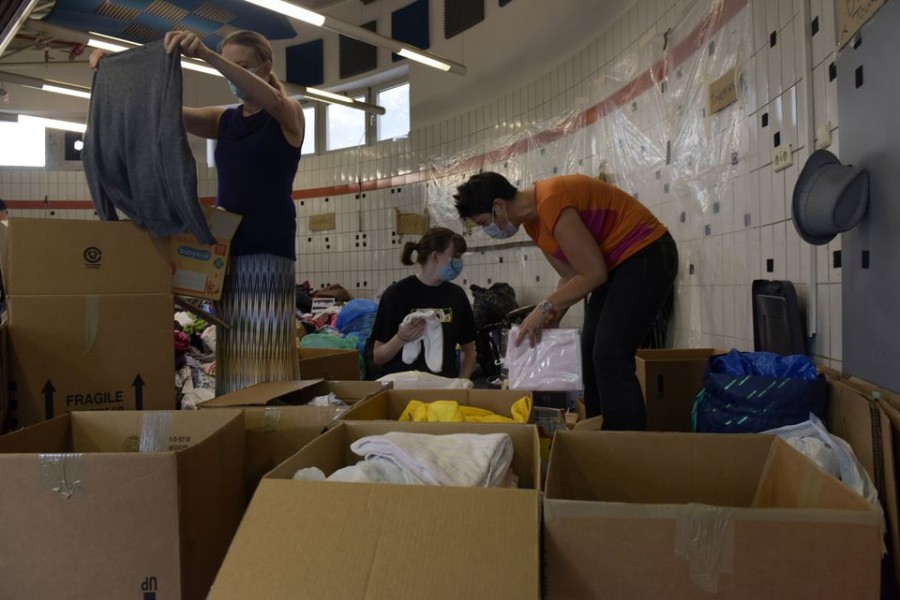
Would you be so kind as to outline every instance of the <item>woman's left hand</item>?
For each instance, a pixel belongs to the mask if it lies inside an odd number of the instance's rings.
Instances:
[[[529,341],[530,347],[534,347],[541,339],[541,334],[545,325],[546,317],[539,308],[534,308],[518,327],[517,334],[514,343],[517,347],[526,337]]]

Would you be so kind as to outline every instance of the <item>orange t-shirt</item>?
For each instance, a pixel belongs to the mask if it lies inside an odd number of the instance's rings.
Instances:
[[[565,175],[539,181],[534,184],[534,195],[538,219],[525,224],[525,230],[541,250],[561,260],[569,262],[554,236],[553,231],[563,210],[570,207],[575,209],[597,242],[609,269],[613,268],[635,253],[649,245],[664,235],[668,230],[644,205],[627,193],[609,184],[585,175]]]

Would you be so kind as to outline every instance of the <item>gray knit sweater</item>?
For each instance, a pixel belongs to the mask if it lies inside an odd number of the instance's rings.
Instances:
[[[198,201],[196,164],[187,141],[182,119],[182,76],[179,53],[166,54],[161,40],[103,58],[94,79],[82,160],[93,202],[102,220],[117,220],[116,207],[137,225],[148,230],[157,238],[190,231],[202,243],[215,244]]]

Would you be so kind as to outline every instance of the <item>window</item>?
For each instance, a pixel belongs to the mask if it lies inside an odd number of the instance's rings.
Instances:
[[[326,111],[326,149],[332,151],[366,144],[366,115],[364,111],[336,104],[328,104]],[[351,96],[355,101],[366,102],[365,95]]]
[[[314,106],[304,107],[303,110],[305,121],[305,136],[302,144],[301,151],[302,155],[314,154],[316,150],[316,111]]]
[[[11,122],[0,122],[0,139],[5,143],[0,143],[0,166],[39,167],[45,167],[45,128],[42,124]]]
[[[409,134],[410,123],[409,104],[409,84],[406,83],[382,90],[377,95],[376,104],[385,108],[385,114],[378,117],[377,141],[405,137]]]

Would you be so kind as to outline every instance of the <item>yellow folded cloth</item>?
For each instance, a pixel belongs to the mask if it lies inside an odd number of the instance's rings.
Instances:
[[[457,401],[445,400],[440,400],[427,403],[412,399],[401,414],[400,421],[432,422],[508,422],[527,423],[531,408],[531,399],[527,396],[523,396],[512,405],[511,410],[512,418],[499,415],[488,410],[469,406],[460,406]]]

